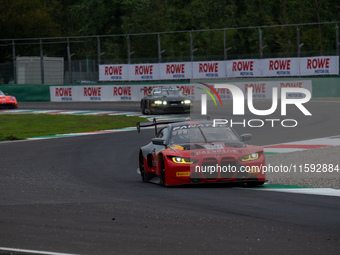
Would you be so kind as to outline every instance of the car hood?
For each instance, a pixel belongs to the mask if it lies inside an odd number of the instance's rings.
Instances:
[[[168,153],[173,154],[173,156],[192,157],[202,156],[207,155],[223,155],[227,154],[231,156],[238,157],[256,152],[263,151],[262,147],[258,146],[250,145],[245,144],[241,142],[233,142],[229,143],[219,142],[213,143],[194,143],[190,144],[172,145],[167,148]]]
[[[187,96],[155,96],[151,98],[156,99],[171,101],[175,101],[189,99]]]
[[[0,95],[0,98],[2,99],[13,100],[11,99],[15,97],[8,95]]]

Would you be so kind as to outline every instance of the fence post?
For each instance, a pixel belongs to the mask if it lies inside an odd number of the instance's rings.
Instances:
[[[16,58],[15,47],[15,43],[13,39],[12,41],[12,45],[13,61],[13,76],[14,84],[17,84],[16,69]]]
[[[300,57],[300,31],[298,27],[297,28],[297,57]]]
[[[224,39],[223,43],[224,51],[224,60],[228,59],[227,58],[226,43],[226,30],[224,30]]]
[[[259,33],[259,41],[260,55],[260,59],[264,58],[263,57],[263,49],[267,47],[267,45],[263,46],[262,31],[260,28]]]
[[[262,39],[262,32],[260,28],[259,33],[259,41],[260,55],[260,59],[262,59],[263,55]]]
[[[70,49],[69,38],[67,38],[67,49],[68,63],[69,79],[69,83],[72,83],[72,77],[71,62],[71,56]]]
[[[194,52],[199,49],[197,48],[193,48],[193,37],[192,32],[188,32],[190,33],[190,48],[191,62],[195,61],[194,60]]]
[[[98,71],[99,73],[99,68],[101,60],[101,48],[100,39],[101,38],[97,37],[97,47],[98,61]]]
[[[338,24],[336,24],[336,55],[339,56],[339,31]]]
[[[161,63],[162,62],[161,49],[161,41],[160,34],[158,34],[158,62]]]
[[[191,60],[192,62],[194,57],[193,56],[193,39],[192,32],[190,32],[190,52]]]
[[[44,61],[43,50],[43,46],[41,38],[40,41],[40,57],[41,73],[41,83],[44,84]]]
[[[128,60],[128,64],[131,64],[131,60],[130,45],[130,38],[128,34],[127,37],[127,50]]]

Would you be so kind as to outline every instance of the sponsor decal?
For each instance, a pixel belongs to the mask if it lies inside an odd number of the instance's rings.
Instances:
[[[190,176],[190,172],[176,172],[176,177],[186,177]]]
[[[314,58],[312,59],[307,59],[307,70],[310,69],[314,70],[314,72],[318,74],[319,73],[329,73],[330,63],[330,58]]]
[[[136,65],[135,68],[135,76],[140,76],[142,80],[143,79],[153,79],[154,66],[152,65]]]
[[[337,56],[323,56],[319,57],[314,57],[300,58],[300,75],[322,75],[339,74],[339,57]]]
[[[254,75],[253,70],[254,72],[254,61],[233,61],[232,66],[232,70],[233,72],[237,71],[241,73],[239,74],[242,76],[252,76]]]
[[[113,96],[115,97],[119,97],[120,100],[125,101],[130,101],[132,100],[131,87],[132,86],[114,86],[113,89]]]
[[[102,88],[100,87],[83,87],[83,95],[84,97],[88,97],[90,100],[91,101],[101,101],[101,97],[102,93],[101,92]]]
[[[207,149],[213,150],[211,149],[223,149],[224,147],[220,144],[212,144],[210,145],[205,145],[203,146]]]
[[[122,80],[122,72],[123,66],[121,65],[116,66],[110,65],[112,66],[105,66],[105,76],[110,76],[111,80]]]
[[[167,64],[166,67],[166,74],[170,74],[174,77],[172,78],[185,78],[185,64]]]
[[[72,87],[55,87],[55,95],[54,93],[55,97],[62,99],[60,100],[62,101],[72,101]]]

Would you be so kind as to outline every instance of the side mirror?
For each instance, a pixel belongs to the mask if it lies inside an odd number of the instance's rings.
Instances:
[[[153,138],[152,141],[153,144],[158,145],[165,145],[165,140],[161,138]]]
[[[242,141],[247,141],[251,140],[252,136],[252,134],[243,134],[241,135]]]

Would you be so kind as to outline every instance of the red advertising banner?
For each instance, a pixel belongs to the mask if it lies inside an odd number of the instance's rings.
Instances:
[[[96,85],[82,86],[50,86],[50,94],[51,102],[72,101],[76,102],[79,101],[132,101],[139,102],[148,92],[146,88],[166,87],[177,88],[187,95],[193,100],[201,100],[201,95],[207,92],[199,88],[206,87],[200,83],[193,83],[191,84],[178,84],[174,85],[160,84],[153,84],[152,86],[144,85],[104,85],[100,86]],[[303,88],[308,89],[312,94],[312,84],[311,80],[287,80],[285,81],[278,81],[234,82],[231,84],[240,88],[243,92],[245,94],[252,90],[253,99],[269,99],[273,97],[273,92],[272,87],[278,88],[279,94],[282,88]],[[222,88],[216,88],[216,91],[221,99],[232,99],[231,93],[228,89]],[[303,97],[303,95],[296,93],[292,93],[287,97],[292,98],[296,98]],[[208,83],[213,86],[213,83]]]
[[[210,62],[193,62],[193,78],[222,78],[226,77],[226,62],[224,61],[212,61]]]
[[[134,65],[129,65],[129,80],[133,81],[138,80],[160,80],[160,77],[159,64],[132,64]]]
[[[99,81],[139,81],[162,80],[201,79],[226,78],[253,77],[285,77],[319,75],[339,75],[339,56],[323,56],[321,57],[295,58],[256,59],[220,61],[188,62],[183,62],[144,64],[116,65],[100,65],[99,70]]]
[[[278,77],[285,76],[299,76],[299,58],[283,58],[279,59],[265,59],[261,60],[262,68],[262,76],[266,77],[269,76],[274,76]]]
[[[339,74],[339,56],[323,56],[321,57],[314,57],[300,58],[300,74],[301,76],[310,75],[332,75]]]
[[[129,65],[100,65],[99,68],[99,80],[102,81],[124,81],[129,80],[129,72],[128,74]]]
[[[172,80],[185,79],[189,79],[193,78],[192,71],[192,62],[178,62],[176,63],[166,63],[160,64],[160,75],[162,80]]]
[[[251,59],[247,59],[249,60],[235,60],[227,61],[226,65],[227,67],[227,77],[257,77],[262,76],[261,64],[261,60]]]

